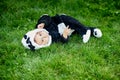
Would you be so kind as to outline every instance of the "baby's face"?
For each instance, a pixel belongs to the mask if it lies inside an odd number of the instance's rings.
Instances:
[[[48,43],[49,41],[49,34],[48,33],[44,31],[39,31],[41,32],[37,32],[34,39],[35,42],[40,45],[44,45]]]

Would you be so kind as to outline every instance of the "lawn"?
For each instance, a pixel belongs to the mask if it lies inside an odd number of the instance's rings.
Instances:
[[[120,25],[120,1],[118,0],[84,0],[4,0],[0,1],[0,80],[120,80]],[[29,50],[24,48],[21,43],[21,40],[24,34],[28,31],[34,28],[37,21],[42,14],[48,14],[52,16],[56,14],[61,14],[64,13],[75,18],[87,26],[94,26],[99,28],[102,30],[103,34],[102,38],[96,39],[98,38],[91,37],[90,41],[88,43],[84,44],[82,41],[81,37],[78,36],[80,35],[75,35],[71,36],[69,42],[66,44],[58,43],[54,43],[49,47],[41,49],[34,51]]]

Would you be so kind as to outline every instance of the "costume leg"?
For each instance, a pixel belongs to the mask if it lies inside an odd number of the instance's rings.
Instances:
[[[74,31],[81,35],[84,43],[87,43],[89,41],[91,33],[91,30],[82,24],[77,20],[69,16],[64,15],[60,15],[60,16],[65,24],[65,25],[69,25],[71,29],[72,29],[76,30]]]

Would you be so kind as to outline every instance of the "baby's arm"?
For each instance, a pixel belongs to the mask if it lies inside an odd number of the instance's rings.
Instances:
[[[37,28],[39,28],[43,29],[45,25],[45,23],[41,23],[37,25]]]

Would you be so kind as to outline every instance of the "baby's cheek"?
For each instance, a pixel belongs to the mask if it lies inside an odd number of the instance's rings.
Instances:
[[[47,44],[48,40],[47,38],[44,40],[44,44]]]
[[[41,40],[37,37],[36,39],[36,43],[41,44]]]
[[[39,40],[36,42],[40,45],[41,45],[41,41]]]
[[[50,42],[49,41],[48,37],[46,40],[46,43]]]

